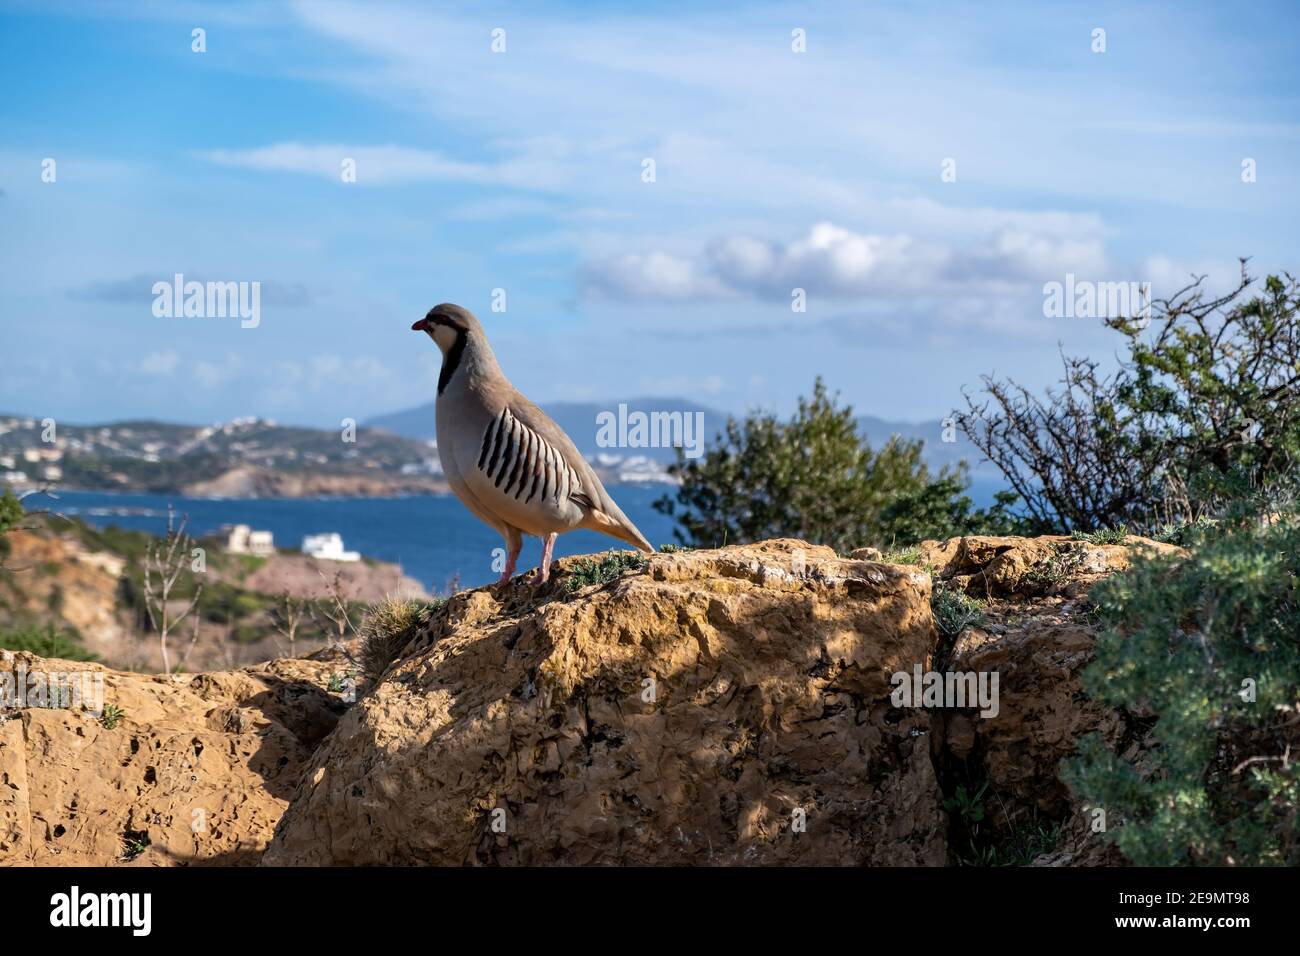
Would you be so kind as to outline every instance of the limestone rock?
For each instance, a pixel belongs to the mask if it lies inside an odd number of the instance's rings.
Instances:
[[[24,675],[30,688],[32,674],[87,674],[103,681],[105,704],[120,708],[124,715],[112,729],[84,709],[27,706],[0,708],[0,865],[247,865],[258,861],[314,746],[329,732],[344,706],[323,687],[340,665],[299,660],[275,662],[235,672],[197,675],[146,676],[113,671],[96,664],[49,660],[22,653],[6,655],[0,674]]]
[[[1090,701],[1081,682],[1096,636],[1085,592],[1144,548],[1179,555],[1179,549],[1134,538],[1109,546],[1071,539],[974,536],[922,544],[918,566],[887,565],[865,548],[847,557],[795,540],[653,555],[643,569],[567,593],[573,558],[557,562],[553,584],[537,590],[521,582],[461,592],[444,605],[378,680],[350,707],[325,688],[353,665],[355,642],[299,659],[195,675],[147,676],[10,654],[0,669],[87,670],[104,679],[107,701],[126,712],[115,728],[74,711],[24,707],[0,712],[0,864],[574,865],[943,865],[967,858],[972,832],[943,806],[960,785],[986,787],[980,839],[1005,848],[1026,832],[1060,827],[1055,845],[1036,853],[1035,866],[1122,864],[1060,781],[1059,768],[1089,731],[1139,762],[1148,747],[1145,725]],[[891,676],[920,668],[999,675],[997,715],[984,717],[973,707],[894,707]],[[980,598],[981,620],[940,644],[930,608],[931,572],[945,584]]]
[[[942,542],[923,542],[919,564],[931,566],[938,576],[952,581],[970,593],[983,597],[1060,593],[1081,597],[1095,581],[1108,574],[1127,569],[1137,554],[1186,555],[1185,549],[1131,534],[1120,544],[1098,544],[1065,536],[1045,536],[1031,538],[1008,536],[969,536]]]
[[[775,864],[938,865],[946,862],[946,820],[930,754],[930,722],[925,710],[900,712],[889,704],[890,674],[928,660],[936,640],[925,573],[838,557],[829,549],[781,539],[748,546],[651,556],[647,568],[565,599],[555,590],[540,605],[526,588],[482,589],[455,596],[398,665],[346,715],[316,755],[263,861],[267,864]]]

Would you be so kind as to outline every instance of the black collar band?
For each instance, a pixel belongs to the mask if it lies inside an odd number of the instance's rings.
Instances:
[[[463,353],[467,343],[467,333],[463,330],[457,329],[457,336],[455,341],[444,358],[439,379],[437,393],[441,395],[462,361]]]

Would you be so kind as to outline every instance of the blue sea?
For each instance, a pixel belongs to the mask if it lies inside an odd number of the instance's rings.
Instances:
[[[60,491],[56,501],[33,496],[24,502],[30,511],[43,508],[79,518],[96,527],[115,526],[158,534],[165,532],[168,503],[181,515],[188,515],[188,533],[197,537],[215,533],[222,525],[240,523],[272,532],[277,546],[297,549],[305,535],[338,531],[346,547],[371,558],[395,563],[433,593],[443,592],[454,578],[468,588],[491,582],[500,575],[492,570],[493,550],[504,546],[499,536],[472,516],[453,495],[392,498],[249,499],[192,498],[162,495]],[[609,490],[624,511],[653,544],[673,543],[674,522],[652,508],[653,501],[676,490],[669,485],[617,485]],[[614,539],[586,530],[559,536],[556,556],[597,552],[626,546]],[[969,493],[979,506],[988,504],[1000,484],[976,478]],[[540,563],[540,541],[526,537],[518,568],[520,572]]]

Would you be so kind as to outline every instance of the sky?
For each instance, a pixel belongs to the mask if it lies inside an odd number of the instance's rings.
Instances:
[[[198,423],[249,415],[323,427],[422,404],[434,398],[440,356],[410,325],[438,302],[458,302],[479,315],[508,377],[535,402],[676,396],[735,413],[760,406],[786,414],[819,375],[861,414],[913,422],[943,416],[990,373],[1042,389],[1060,377],[1060,349],[1112,362],[1116,341],[1097,318],[1044,315],[1045,282],[1149,282],[1157,298],[1204,274],[1211,289],[1230,285],[1246,255],[1255,274],[1300,269],[1300,59],[1293,54],[1300,9],[1295,3],[1133,3],[413,4],[378,2],[0,3],[0,410],[84,423],[139,417]],[[190,281],[260,284],[257,323],[221,316],[158,316],[153,287],[179,273]]]

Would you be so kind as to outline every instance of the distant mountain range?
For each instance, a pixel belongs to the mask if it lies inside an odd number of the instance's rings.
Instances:
[[[996,471],[986,461],[981,467],[982,454],[959,430],[953,443],[942,442],[943,425],[940,420],[917,423],[893,422],[873,416],[859,416],[857,422],[861,431],[876,448],[892,435],[924,441],[923,458],[932,469],[966,460],[974,475],[996,475]],[[672,447],[614,448],[602,447],[598,440],[599,432],[598,418],[602,413],[618,417],[620,401],[606,403],[586,402],[553,402],[541,406],[571,438],[584,455],[594,459],[598,454],[643,455],[655,462],[666,464],[676,460],[675,451]],[[679,398],[661,398],[641,397],[623,401],[628,413],[703,413],[705,445],[711,445],[715,436],[725,428],[728,413]],[[414,408],[375,417],[365,422],[365,426],[416,439],[436,439],[434,402]]]

